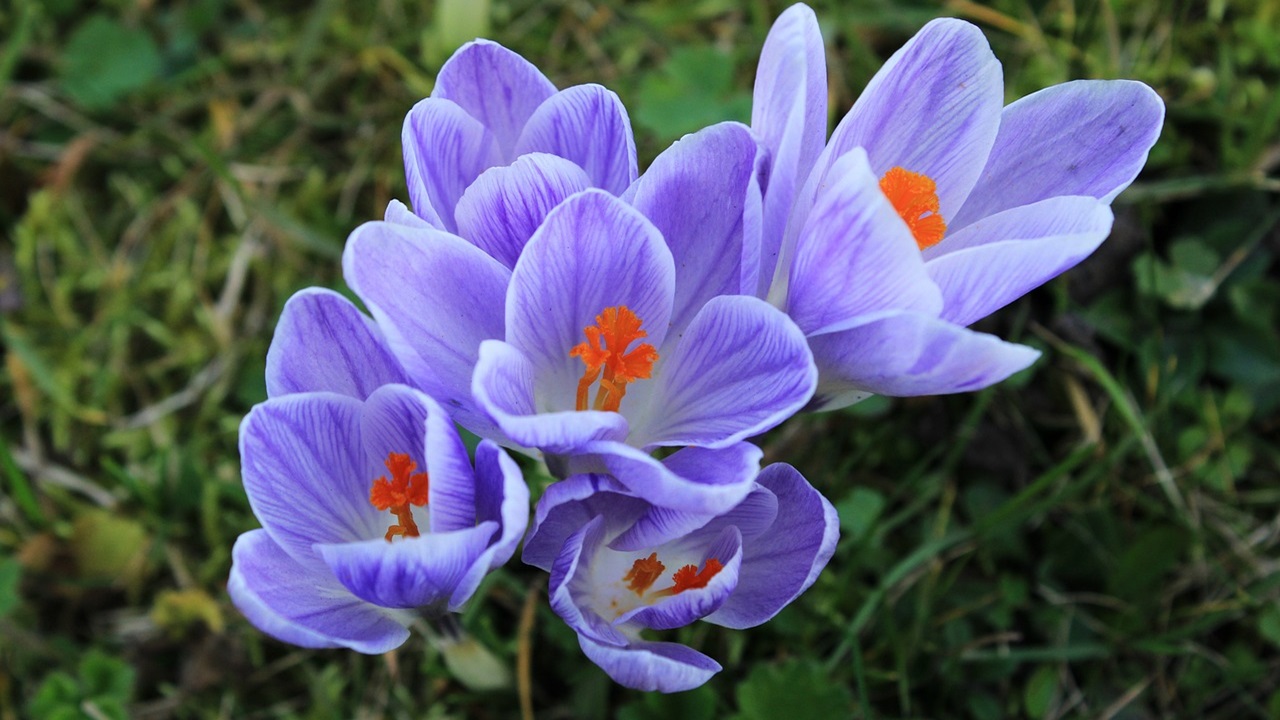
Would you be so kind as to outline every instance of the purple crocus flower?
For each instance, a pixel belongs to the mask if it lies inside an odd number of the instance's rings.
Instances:
[[[784,314],[753,296],[709,294],[721,286],[737,292],[744,259],[730,263],[732,277],[722,276],[723,258],[703,257],[677,244],[684,262],[678,271],[673,250],[658,227],[627,202],[594,188],[573,195],[548,212],[511,270],[484,251],[446,232],[387,223],[368,223],[353,233],[344,256],[344,275],[378,321],[390,347],[415,384],[453,409],[458,420],[473,431],[515,447],[534,448],[564,458],[564,472],[612,472],[650,502],[702,512],[722,512],[743,499],[758,468],[760,451],[743,440],[776,425],[807,403],[817,377],[802,334]],[[642,180],[634,194],[638,206],[680,187],[652,188]],[[647,453],[660,446],[684,447],[661,463]],[[661,220],[683,229],[676,209]],[[671,178],[688,169],[687,163],[672,161]],[[714,148],[721,136],[713,135],[705,147]],[[742,206],[738,203],[736,225],[742,225]],[[736,137],[752,143],[741,127]],[[694,234],[685,229],[681,242]]]
[[[402,134],[405,167],[413,213],[394,200],[387,212],[387,221],[413,225],[426,225],[454,233],[477,245],[509,268],[513,267],[522,247],[548,211],[571,194],[594,186],[618,196],[637,176],[636,150],[627,112],[615,93],[593,83],[559,90],[531,63],[497,43],[478,39],[461,47],[442,67],[431,95],[414,106],[406,117]]]
[[[367,653],[382,653],[403,643],[415,614],[458,610],[471,596],[485,574],[510,559],[527,524],[529,495],[518,468],[493,442],[482,442],[476,450],[474,469],[448,415],[427,395],[398,383],[403,375],[374,324],[337,293],[313,289],[297,293],[287,304],[268,355],[269,400],[255,407],[241,425],[240,445],[246,494],[263,528],[243,533],[235,545],[228,589],[234,603],[256,627],[278,639],[305,647],[345,647]]]
[[[918,395],[974,390],[995,383],[1035,361],[1037,351],[964,328],[1080,262],[1106,238],[1113,223],[1109,203],[1136,177],[1160,131],[1164,104],[1148,86],[1132,81],[1074,81],[1048,88],[1004,107],[1001,69],[980,30],[966,22],[944,18],[929,23],[884,65],[823,147],[826,118],[826,84],[821,37],[811,9],[797,4],[781,15],[765,43],[757,76],[752,126],[773,159],[764,200],[763,275],[772,277],[767,297],[788,312],[806,334],[821,374],[813,407],[841,407],[872,393]]]
[[[549,591],[552,607],[577,634],[583,651],[618,683],[639,690],[674,692],[698,687],[722,668],[712,659],[688,646],[642,638],[645,630],[672,630],[701,619],[729,628],[744,629],[765,623],[812,584],[833,554],[839,533],[836,510],[791,466],[776,463],[761,471],[749,494],[728,511],[710,516],[656,508],[631,494],[611,476],[579,475],[551,485],[538,503],[535,524],[524,547],[523,560],[551,573]]]

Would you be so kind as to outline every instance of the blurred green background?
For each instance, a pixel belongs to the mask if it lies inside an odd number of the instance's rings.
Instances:
[[[304,285],[342,287],[338,259],[347,232],[405,194],[399,140],[401,120],[454,47],[480,33],[523,53],[562,87],[592,80],[616,89],[632,113],[643,165],[679,135],[720,119],[746,119],[758,48],[784,3],[675,0],[628,2],[501,0],[270,3],[257,0],[20,0],[0,6],[0,322],[5,362],[0,398],[0,718],[518,718],[522,694],[540,718],[1040,718],[1280,718],[1280,282],[1280,1],[997,0],[989,5],[877,0],[814,3],[826,39],[833,121],[850,105],[881,62],[932,16],[953,15],[979,23],[1004,65],[1008,99],[1075,77],[1143,79],[1168,102],[1168,122],[1140,180],[1117,201],[1114,236],[1085,264],[979,325],[1046,350],[1034,368],[986,392],[956,397],[868,401],[847,411],[797,418],[761,440],[770,459],[791,461],[840,508],[843,536],[835,558],[814,587],[767,626],[739,633],[703,624],[670,634],[719,659],[726,669],[701,690],[668,697],[621,690],[580,654],[573,636],[547,607],[542,574],[514,563],[489,579],[461,622],[507,666],[531,658],[523,690],[471,691],[452,676],[439,653],[419,636],[388,657],[295,650],[256,633],[227,602],[225,587],[233,538],[255,525],[238,478],[237,424],[264,396],[264,354],[284,299]]]

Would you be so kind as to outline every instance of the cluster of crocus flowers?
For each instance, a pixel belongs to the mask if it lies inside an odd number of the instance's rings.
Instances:
[[[460,49],[441,70],[433,93],[410,110],[402,131],[409,199],[352,232],[343,257],[344,277],[372,317],[335,292],[301,291],[285,307],[266,363],[269,400],[254,409],[240,428],[245,487],[263,529],[245,533],[235,547],[230,594],[248,618],[264,631],[293,644],[382,652],[403,642],[413,617],[456,611],[471,598],[485,573],[509,560],[523,536],[523,561],[548,572],[551,607],[578,635],[583,652],[622,685],[668,692],[697,687],[721,668],[711,657],[652,635],[702,620],[734,629],[763,624],[812,584],[834,552],[839,526],[832,505],[789,464],[760,465],[764,453],[749,441],[802,410],[841,407],[873,393],[913,395],[973,391],[1033,363],[1037,352],[964,327],[1077,263],[1103,241],[1111,226],[1110,202],[1136,175],[1161,126],[1162,104],[1140,83],[1091,81],[1063,84],[1004,107],[999,66],[978,29],[957,20],[935,20],[893,56],[827,141],[825,56],[814,13],[798,4],[779,17],[765,44],[757,77],[752,124],[716,124],[677,141],[639,175],[629,119],[617,96],[596,84],[558,90],[531,63],[497,44],[479,40]],[[509,451],[541,460],[557,479],[540,498],[527,536],[529,492]],[[471,458],[454,423],[483,438]]]

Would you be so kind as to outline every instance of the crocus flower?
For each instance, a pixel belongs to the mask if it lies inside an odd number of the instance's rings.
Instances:
[[[367,653],[382,653],[403,643],[414,615],[458,610],[471,597],[484,574],[509,560],[527,524],[529,494],[516,464],[491,441],[477,446],[474,469],[448,415],[426,394],[397,383],[403,376],[373,323],[337,293],[311,289],[297,294],[287,305],[268,355],[269,400],[255,407],[242,423],[240,442],[245,487],[252,509],[264,527],[244,533],[235,545],[228,589],[234,603],[256,627],[278,639],[305,647],[345,647]]]
[[[431,95],[414,106],[405,119],[402,135],[404,159],[412,212],[396,201],[387,210],[387,221],[413,225],[423,224],[457,234],[481,248],[508,267],[513,267],[522,247],[547,211],[569,195],[592,186],[619,195],[637,178],[636,152],[628,115],[615,93],[592,83],[558,91],[534,65],[499,44],[480,39],[462,46],[442,67]],[[529,191],[529,182],[537,182],[537,192]]]
[[[741,500],[757,470],[760,452],[743,440],[776,425],[805,405],[817,379],[803,336],[785,315],[755,297],[739,295],[705,296],[713,287],[701,281],[721,271],[722,263],[687,253],[678,272],[673,251],[655,224],[623,200],[594,188],[573,195],[547,214],[511,270],[477,247],[444,232],[389,223],[368,223],[352,234],[344,256],[344,276],[372,312],[396,357],[415,384],[450,407],[460,422],[479,434],[566,458],[566,472],[606,471],[634,482],[634,491],[651,502],[705,512],[721,512]],[[683,448],[661,463],[647,453],[662,446]],[[739,290],[739,259],[730,277],[718,277],[727,289]]]
[[[767,297],[788,312],[807,336],[821,375],[813,407],[840,407],[869,394],[917,395],[977,390],[1033,363],[1036,351],[964,328],[1080,262],[1106,238],[1113,223],[1109,203],[1136,177],[1162,126],[1163,104],[1151,88],[1133,81],[1074,81],[1048,88],[1004,107],[1001,69],[980,30],[966,22],[944,18],[929,23],[882,67],[823,147],[826,112],[825,72],[820,34],[811,9],[797,4],[781,15],[765,43],[757,76],[752,126],[773,159],[764,202],[763,273],[773,277]]]
[[[657,508],[632,495],[611,476],[579,475],[551,485],[538,503],[535,524],[526,543],[522,559],[551,573],[549,592],[553,609],[577,634],[584,653],[619,683],[635,689],[675,692],[700,686],[722,668],[712,658],[681,644],[644,639],[643,631],[677,629],[700,619],[729,628],[749,628],[767,621],[810,586],[831,557],[839,535],[836,510],[791,466],[776,463],[762,470],[750,493],[734,507],[712,517]]]

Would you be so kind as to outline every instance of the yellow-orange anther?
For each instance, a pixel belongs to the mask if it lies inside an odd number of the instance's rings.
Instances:
[[[947,225],[941,215],[935,180],[926,175],[912,172],[900,167],[893,167],[880,179],[880,187],[894,208],[907,224],[921,251],[939,243],[945,234]]]
[[[710,580],[724,568],[717,558],[709,558],[705,562],[701,571],[694,564],[686,565],[677,570],[673,576],[674,586],[661,592],[663,594],[674,595],[686,590],[706,587]]]
[[[574,346],[568,354],[579,358],[587,365],[577,388],[576,410],[587,410],[590,387],[599,380],[599,387],[592,407],[597,410],[617,411],[625,394],[627,384],[636,380],[649,378],[654,364],[660,356],[652,345],[644,343],[627,353],[627,347],[648,335],[641,327],[642,321],[626,305],[605,308],[596,318],[596,324],[583,329],[588,341]]]
[[[661,575],[665,570],[665,565],[657,559],[657,553],[653,552],[649,557],[635,560],[632,567],[623,577],[623,581],[627,583],[628,589],[639,595],[643,595]]]
[[[370,492],[370,502],[377,510],[389,510],[396,516],[398,523],[390,526],[384,537],[389,543],[395,536],[418,537],[420,532],[412,514],[410,505],[423,506],[428,503],[429,478],[427,473],[413,473],[418,465],[410,459],[410,455],[391,452],[384,462],[392,478],[389,482],[385,476],[375,479]]]

